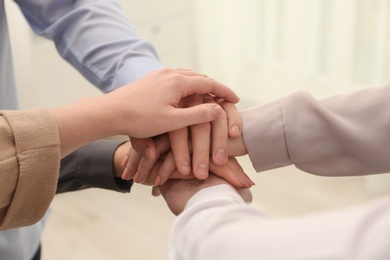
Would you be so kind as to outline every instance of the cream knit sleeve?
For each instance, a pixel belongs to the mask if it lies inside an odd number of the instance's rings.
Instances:
[[[11,111],[0,111],[0,214],[0,230],[4,230],[34,224],[43,217],[49,206],[55,194],[58,176],[60,161],[60,143],[57,125],[55,120],[51,115],[48,110],[42,109],[35,109],[31,110]]]

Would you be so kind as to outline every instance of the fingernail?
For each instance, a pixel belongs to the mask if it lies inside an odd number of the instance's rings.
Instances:
[[[222,110],[220,106],[214,106],[213,110],[213,114],[214,118],[216,118],[221,114],[221,110]]]
[[[246,182],[239,176],[237,174],[235,177],[237,178],[235,179],[239,179],[237,180],[241,183],[241,187],[246,187],[247,186]]]
[[[239,176],[240,175],[236,175],[236,177],[240,182],[244,188],[249,188],[253,185],[255,184],[249,179],[250,178]]]
[[[133,179],[134,182],[138,183],[139,181],[139,173],[136,173]]]
[[[240,134],[240,129],[237,125],[233,125],[231,128],[232,132],[237,133],[235,134]]]
[[[125,167],[129,158],[130,157],[126,154],[123,159],[121,163],[121,167]]]
[[[198,169],[198,173],[204,176],[207,176],[208,174],[208,168],[206,164],[202,164],[200,165],[199,165]]]
[[[161,180],[160,176],[157,176],[157,177],[154,182],[154,186],[156,186],[160,185]]]
[[[122,174],[122,179],[125,180],[129,180],[129,172],[127,168],[125,168]]]
[[[181,166],[182,173],[187,174],[189,174],[191,172],[191,168],[189,163],[190,162],[186,161],[182,163],[182,168]]]
[[[225,149],[218,149],[215,155],[216,158],[221,161],[225,161],[226,159],[226,153]]]

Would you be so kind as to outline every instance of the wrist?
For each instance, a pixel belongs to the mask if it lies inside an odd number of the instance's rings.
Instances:
[[[50,112],[55,119],[57,124],[60,138],[61,154],[62,157],[81,146],[88,143],[114,135],[116,131],[115,126],[111,121],[111,119],[104,110],[105,105],[100,105],[100,101],[99,97],[95,97],[91,98],[83,98],[71,104],[50,110]]]
[[[128,141],[118,146],[114,153],[113,163],[114,173],[114,177],[121,178],[123,172],[125,168],[125,166],[122,166],[122,161],[123,159],[127,154],[130,148],[130,144]]]

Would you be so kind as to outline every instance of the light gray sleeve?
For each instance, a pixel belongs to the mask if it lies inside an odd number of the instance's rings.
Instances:
[[[118,2],[114,0],[61,0],[15,0],[29,23],[36,33],[49,39],[53,40],[60,55],[70,63],[92,83],[104,92],[109,92],[133,81],[145,75],[149,72],[162,67],[154,48],[150,43],[139,37],[132,25],[125,15]]]
[[[319,101],[306,92],[298,92],[267,104],[258,106],[241,112],[243,123],[243,138],[254,167],[258,172],[292,164],[304,171],[318,175],[333,176],[365,175],[390,172],[390,104],[390,85],[379,88],[367,88],[350,94],[334,96]]]

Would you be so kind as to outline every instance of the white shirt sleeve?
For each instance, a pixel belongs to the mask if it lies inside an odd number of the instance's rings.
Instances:
[[[202,260],[289,259],[390,259],[390,197],[386,197],[363,206],[354,207],[340,211],[333,211],[300,217],[288,218],[268,218],[261,209],[246,204],[236,192],[228,185],[216,185],[202,190],[194,195],[188,202],[184,211],[176,219],[173,225],[169,244],[168,259],[183,260]]]

